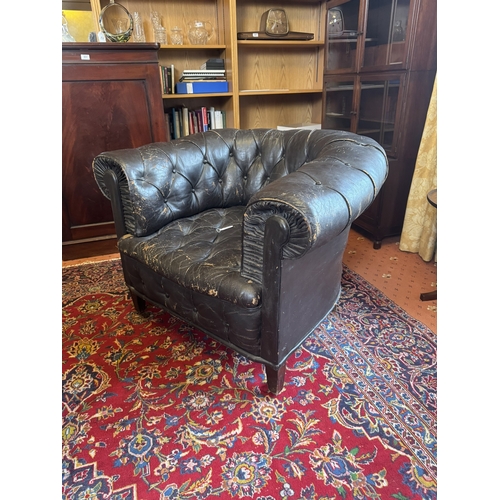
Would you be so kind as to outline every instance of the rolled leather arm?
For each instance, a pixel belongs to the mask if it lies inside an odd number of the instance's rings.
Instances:
[[[369,139],[353,135],[342,140],[346,145],[332,144],[331,150],[319,158],[306,163],[295,172],[277,180],[258,191],[249,201],[244,217],[242,271],[242,276],[262,283],[264,232],[267,219],[277,215],[285,219],[290,229],[290,238],[283,248],[283,259],[299,258],[311,250],[327,243],[345,230],[373,202],[388,174],[388,161],[385,153],[379,145]]]

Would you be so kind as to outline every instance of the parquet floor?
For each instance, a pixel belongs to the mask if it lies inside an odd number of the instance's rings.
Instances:
[[[437,265],[433,262],[426,263],[416,254],[400,251],[398,245],[399,238],[388,238],[383,240],[381,248],[377,250],[373,249],[373,244],[371,240],[352,229],[344,255],[344,263],[352,270],[361,276],[401,307],[411,316],[420,321],[437,334],[437,301],[420,301],[420,293],[434,290],[437,282]],[[98,257],[68,261],[63,261],[63,266],[74,265],[82,263],[118,258],[120,254],[111,254]]]

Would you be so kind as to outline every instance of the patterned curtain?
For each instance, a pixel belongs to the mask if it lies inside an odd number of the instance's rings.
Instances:
[[[435,254],[437,234],[437,209],[430,204],[427,199],[427,193],[436,187],[437,183],[437,79],[436,77],[428,110],[424,129],[420,145],[406,209],[403,227],[399,246],[400,250],[419,254],[424,261],[430,262]]]

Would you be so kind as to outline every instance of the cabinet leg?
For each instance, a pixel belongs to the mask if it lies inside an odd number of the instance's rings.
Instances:
[[[280,368],[276,370],[266,365],[266,372],[268,388],[270,392],[276,395],[280,393],[283,388],[285,376],[286,367],[284,363]]]
[[[376,249],[377,250],[381,248],[381,244],[382,244],[381,240],[375,240],[373,244],[373,249]]]
[[[434,291],[420,294],[420,300],[422,301],[437,300],[437,290],[434,290]]]

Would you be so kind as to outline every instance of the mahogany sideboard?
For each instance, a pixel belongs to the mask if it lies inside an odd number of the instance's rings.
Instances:
[[[167,140],[162,94],[158,64],[159,45],[155,43],[62,43],[62,259],[66,260],[116,252],[116,238],[110,202],[100,192],[92,174],[92,160],[101,152],[126,148],[133,148],[149,143]]]

